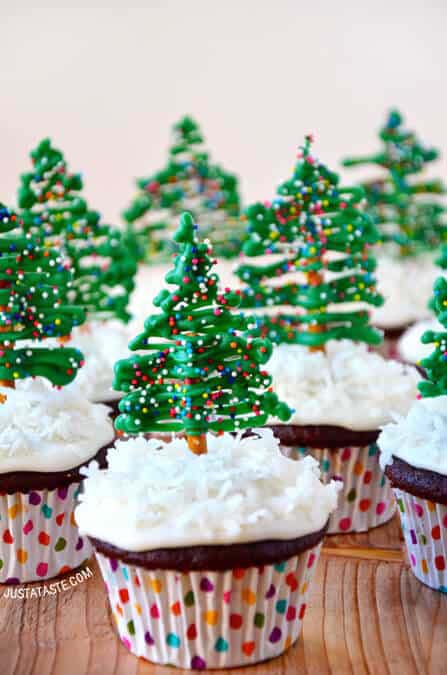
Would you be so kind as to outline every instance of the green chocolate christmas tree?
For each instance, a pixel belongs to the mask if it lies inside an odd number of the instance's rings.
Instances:
[[[433,195],[441,195],[447,191],[440,180],[419,180],[427,164],[438,158],[438,151],[433,148],[427,148],[419,141],[414,133],[403,128],[402,116],[396,111],[392,111],[380,133],[382,148],[377,154],[361,157],[346,158],[343,162],[344,166],[370,165],[380,167],[383,171],[381,176],[363,183],[369,205],[370,213],[381,232],[382,242],[394,242],[400,255],[406,256],[436,249],[442,242],[447,240],[447,231],[446,208]]]
[[[419,383],[418,387],[423,397],[433,397],[447,394],[447,282],[445,278],[441,277],[436,280],[434,287],[434,296],[431,304],[438,320],[446,330],[444,331],[436,331],[430,330],[425,332],[422,336],[421,341],[425,344],[434,344],[435,348],[431,355],[421,360],[421,365],[425,370],[427,375],[427,379]]]
[[[381,335],[369,323],[369,313],[364,309],[346,306],[337,308],[337,304],[364,303],[375,306],[382,305],[383,299],[376,291],[374,275],[375,261],[368,249],[378,241],[379,235],[371,220],[360,208],[364,194],[361,188],[339,188],[339,177],[316,159],[310,152],[312,138],[307,136],[291,179],[279,186],[277,199],[270,203],[257,203],[247,208],[246,215],[248,225],[247,240],[242,249],[247,256],[271,255],[274,260],[271,264],[243,264],[235,272],[247,285],[242,292],[242,308],[271,310],[268,314],[259,315],[256,335],[266,336],[274,343],[295,343],[322,350],[327,340],[347,338],[372,344],[380,343]],[[301,278],[289,281],[290,273],[301,273]]]
[[[239,254],[243,226],[238,218],[240,209],[237,178],[220,167],[211,163],[208,154],[203,148],[203,137],[198,125],[189,117],[185,117],[173,126],[173,140],[167,165],[152,176],[136,180],[138,191],[133,201],[123,214],[124,219],[128,225],[128,238],[140,258],[152,262],[169,260],[175,249],[172,238],[180,213],[186,209],[202,222],[203,235],[211,239],[216,254],[230,258]]]
[[[71,271],[63,264],[61,256],[52,249],[39,247],[33,237],[17,229],[21,222],[16,215],[0,203],[0,385],[14,388],[16,380],[37,376],[45,377],[56,386],[64,386],[72,381],[83,361],[83,356],[79,350],[65,347],[43,348],[38,343],[48,337],[67,338],[73,328],[86,320],[82,308],[66,304],[66,298],[72,279]],[[31,346],[19,347],[16,343],[23,340],[32,340]]]
[[[81,175],[69,173],[65,159],[60,151],[52,147],[50,139],[44,139],[31,154],[34,171],[22,175],[18,198],[24,228],[44,244],[59,246],[70,261],[74,274],[74,282],[71,295],[72,302],[83,306],[91,318],[116,318],[125,322],[130,318],[127,308],[130,294],[134,287],[134,278],[136,271],[136,260],[127,247],[122,233],[116,229],[101,223],[99,213],[89,209],[79,192],[83,188]]]
[[[185,432],[190,449],[198,455],[206,451],[206,432],[230,432],[265,424],[269,415],[274,415],[285,421],[290,415],[289,409],[269,390],[271,378],[261,367],[270,358],[272,346],[269,340],[244,336],[251,320],[234,311],[240,299],[237,294],[229,291],[221,292],[218,287],[219,277],[211,271],[214,264],[209,243],[199,241],[192,215],[184,213],[174,237],[180,248],[171,271],[166,276],[166,283],[175,286],[173,291],[162,290],[153,303],[161,311],[146,319],[144,332],[131,341],[129,349],[148,352],[118,362],[115,367],[114,388],[127,393],[118,406],[121,412],[115,423],[118,430],[127,433],[152,432]]]

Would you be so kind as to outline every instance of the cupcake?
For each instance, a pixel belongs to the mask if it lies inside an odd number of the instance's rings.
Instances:
[[[386,360],[380,355],[367,349],[365,345],[345,340],[327,342],[325,351],[309,352],[304,346],[283,344],[277,346],[266,368],[272,376],[274,389],[278,396],[295,408],[291,419],[285,423],[272,420],[272,428],[287,457],[298,459],[310,454],[320,462],[323,481],[340,480],[343,485],[337,509],[330,521],[328,533],[363,532],[387,522],[395,512],[395,503],[390,486],[380,467],[377,442],[381,426],[392,420],[394,414],[406,414],[417,394],[418,373],[412,368],[391,360]]]
[[[402,116],[397,110],[392,110],[380,132],[381,148],[376,154],[344,159],[343,166],[373,166],[379,169],[377,176],[362,183],[368,202],[368,211],[379,229],[382,249],[378,258],[377,277],[379,290],[385,299],[385,305],[373,311],[373,324],[384,331],[385,339],[381,349],[384,355],[393,358],[397,356],[396,346],[399,339],[412,324],[430,317],[427,306],[433,284],[437,275],[434,263],[434,256],[438,248],[446,240],[445,217],[445,207],[438,196],[445,194],[446,188],[440,180],[429,180],[423,175],[427,165],[439,157],[438,151],[423,144],[412,131],[405,129]],[[416,277],[419,283],[413,284]]]
[[[423,398],[414,403],[407,416],[398,418],[394,423],[385,426],[379,438],[381,454],[381,463],[393,487],[397,502],[410,565],[413,573],[420,581],[434,589],[447,593],[447,454],[445,444],[445,438],[447,431],[447,395],[431,398]]]
[[[115,424],[123,434],[137,434],[137,438],[118,442],[109,453],[107,470],[100,470],[94,462],[86,471],[85,490],[75,516],[82,532],[88,535],[95,549],[119,632],[124,645],[136,655],[159,663],[194,669],[229,667],[253,664],[280,654],[296,641],[305,611],[307,594],[331,511],[335,508],[338,484],[322,485],[316,461],[309,458],[295,464],[280,454],[278,442],[269,429],[257,429],[273,414],[286,421],[291,412],[270,389],[271,379],[263,368],[272,353],[270,341],[246,336],[250,319],[235,311],[239,295],[219,289],[208,243],[199,241],[192,217],[186,212],[174,237],[180,248],[165,282],[175,288],[162,291],[153,303],[160,310],[145,321],[145,330],[131,342],[130,347],[143,353],[115,364],[115,386],[125,392]],[[183,434],[169,442],[141,435],[163,431]]]
[[[395,506],[390,488],[380,468],[376,443],[381,424],[390,420],[392,410],[405,412],[416,395],[417,372],[398,363],[388,363],[379,355],[370,351],[368,346],[381,344],[381,333],[372,326],[367,308],[380,306],[383,300],[376,290],[374,274],[375,264],[370,248],[379,240],[378,231],[363,209],[364,203],[362,188],[340,187],[338,175],[330,170],[311,153],[312,137],[306,137],[292,177],[279,186],[277,198],[271,202],[254,204],[247,209],[247,239],[243,252],[254,261],[240,266],[238,273],[245,286],[242,290],[242,308],[257,312],[252,336],[266,336],[275,344],[273,356],[266,367],[273,379],[273,390],[294,409],[291,420],[283,422],[273,419],[269,421],[287,457],[298,458],[310,454],[320,462],[323,480],[339,479],[344,484],[337,511],[333,514],[329,527],[329,533],[364,531],[388,521],[393,515]],[[272,263],[266,263],[266,255],[271,256]]]
[[[62,389],[72,382],[83,362],[83,356],[79,350],[63,346],[53,348],[45,346],[45,340],[65,338],[85,319],[83,309],[66,303],[72,282],[72,275],[58,252],[50,247],[41,248],[33,237],[20,230],[21,221],[4,206],[0,205],[0,530],[0,583],[18,583],[50,578],[79,565],[89,556],[90,548],[79,535],[72,516],[80,481],[79,466],[96,455],[100,448],[113,440],[114,434],[105,407],[92,405]],[[50,383],[59,389],[50,390]],[[38,378],[34,383],[28,378]]]
[[[307,605],[309,588],[317,563],[328,518],[337,501],[336,483],[324,486],[319,479],[318,464],[310,457],[295,463],[281,455],[277,442],[270,430],[262,429],[246,439],[225,434],[220,437],[208,436],[208,452],[198,457],[189,452],[186,440],[177,438],[168,443],[140,438],[118,442],[108,453],[108,469],[100,471],[94,462],[86,471],[85,488],[75,515],[81,532],[88,535],[93,545],[105,581],[114,619],[122,642],[134,654],[154,662],[192,669],[225,668],[252,664],[277,656],[297,640]]]
[[[445,442],[447,431],[447,368],[445,360],[447,337],[445,330],[447,323],[447,281],[441,278],[436,281],[434,305],[438,320],[443,327],[443,331],[429,331],[424,334],[424,342],[434,344],[435,348],[430,357],[423,359],[421,363],[427,373],[427,380],[418,385],[423,397],[414,403],[406,416],[397,417],[393,423],[384,427],[379,438],[382,465],[392,484],[399,507],[402,526],[412,571],[420,581],[434,589],[447,593],[447,452]]]
[[[114,440],[114,431],[105,406],[91,403],[73,391],[50,389],[40,378],[14,389],[0,387],[0,397],[6,399],[0,408],[0,583],[12,584],[48,579],[65,573],[83,564],[93,554],[89,542],[79,534],[74,518],[74,509],[77,502],[82,476],[79,469],[94,457],[104,467],[106,449]]]

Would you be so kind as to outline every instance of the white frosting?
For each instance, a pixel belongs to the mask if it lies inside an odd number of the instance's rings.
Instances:
[[[378,284],[378,289],[385,299],[385,303],[380,307],[371,309],[373,323],[382,328],[393,328],[407,325],[431,316],[427,305],[433,293],[433,285],[436,278],[443,273],[434,264],[433,256],[427,254],[408,258],[400,258],[382,255],[378,257],[378,264],[375,272]]]
[[[379,436],[379,445],[381,452],[380,461],[383,468],[393,461],[393,455],[405,461],[414,467],[433,471],[443,475],[447,475],[447,395],[431,398],[422,398],[414,402],[408,414],[404,417],[397,417],[394,423],[386,425]]]
[[[131,338],[130,326],[116,320],[101,321],[93,320],[73,330],[71,341],[66,345],[79,348],[85,357],[85,364],[79,371],[74,382],[68,387],[79,390],[91,402],[105,402],[115,400],[120,397],[120,393],[112,389],[114,363],[118,360],[129,356],[128,344]]]
[[[295,538],[321,529],[336,506],[339,484],[333,482],[328,485],[321,484],[318,463],[310,457],[295,462],[281,455],[277,441],[269,429],[260,429],[257,437],[242,439],[226,434],[220,437],[208,436],[208,454],[197,456],[190,452],[184,439],[175,438],[169,443],[154,439],[135,438],[128,441],[118,441],[108,453],[108,470],[99,470],[95,461],[83,470],[87,476],[80,504],[76,511],[76,519],[81,532],[131,551],[140,551],[168,547],[237,543],[273,539]]]
[[[425,344],[421,342],[422,335],[428,330],[432,330],[437,331],[444,330],[442,325],[435,319],[418,322],[406,330],[398,342],[398,353],[401,359],[407,362],[416,364],[422,359],[430,355],[434,348],[434,344]]]
[[[287,424],[324,424],[340,426],[354,430],[373,430],[390,421],[395,413],[405,414],[417,395],[417,382],[421,378],[414,368],[394,361],[386,360],[376,352],[369,351],[365,345],[346,340],[327,342],[326,351],[310,352],[307,348],[297,345],[280,345],[274,348],[272,357],[265,367],[273,377],[273,386],[280,399],[296,410]]]
[[[0,393],[7,396],[6,401],[0,405],[0,474],[15,471],[36,471],[51,472],[71,469],[92,458],[100,448],[113,440],[114,432],[106,406],[91,403],[74,390],[50,388],[46,380],[38,378],[34,380],[19,381],[17,390],[0,387]]]

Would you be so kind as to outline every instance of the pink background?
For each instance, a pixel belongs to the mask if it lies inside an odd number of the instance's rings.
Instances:
[[[19,173],[29,169],[28,152],[42,136],[49,135],[64,150],[73,170],[82,170],[91,204],[115,222],[133,194],[132,177],[148,174],[162,166],[169,139],[169,127],[180,115],[189,112],[200,120],[213,158],[240,175],[245,200],[270,197],[278,181],[288,174],[303,134],[313,131],[317,137],[316,155],[334,166],[343,154],[376,149],[375,134],[389,106],[398,105],[406,114],[408,122],[426,141],[447,149],[446,85],[447,51],[447,5],[439,1],[390,0],[303,2],[298,0],[148,1],[145,8],[128,9],[123,1],[108,8],[78,8],[22,9],[15,3],[0,3],[1,104],[0,199],[13,204]],[[445,158],[435,171],[439,174],[447,168]]]

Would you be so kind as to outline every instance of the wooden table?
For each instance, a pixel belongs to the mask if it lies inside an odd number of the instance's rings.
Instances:
[[[230,671],[233,675],[299,675],[367,675],[447,675],[447,597],[423,586],[414,578],[405,563],[398,520],[394,521],[365,535],[331,537],[327,540],[314,582],[311,600],[299,642],[282,657],[255,667]],[[129,654],[116,637],[110,617],[107,600],[98,567],[92,562],[93,577],[77,587],[50,597],[22,600],[0,598],[0,675],[174,675],[184,671],[152,665]]]

